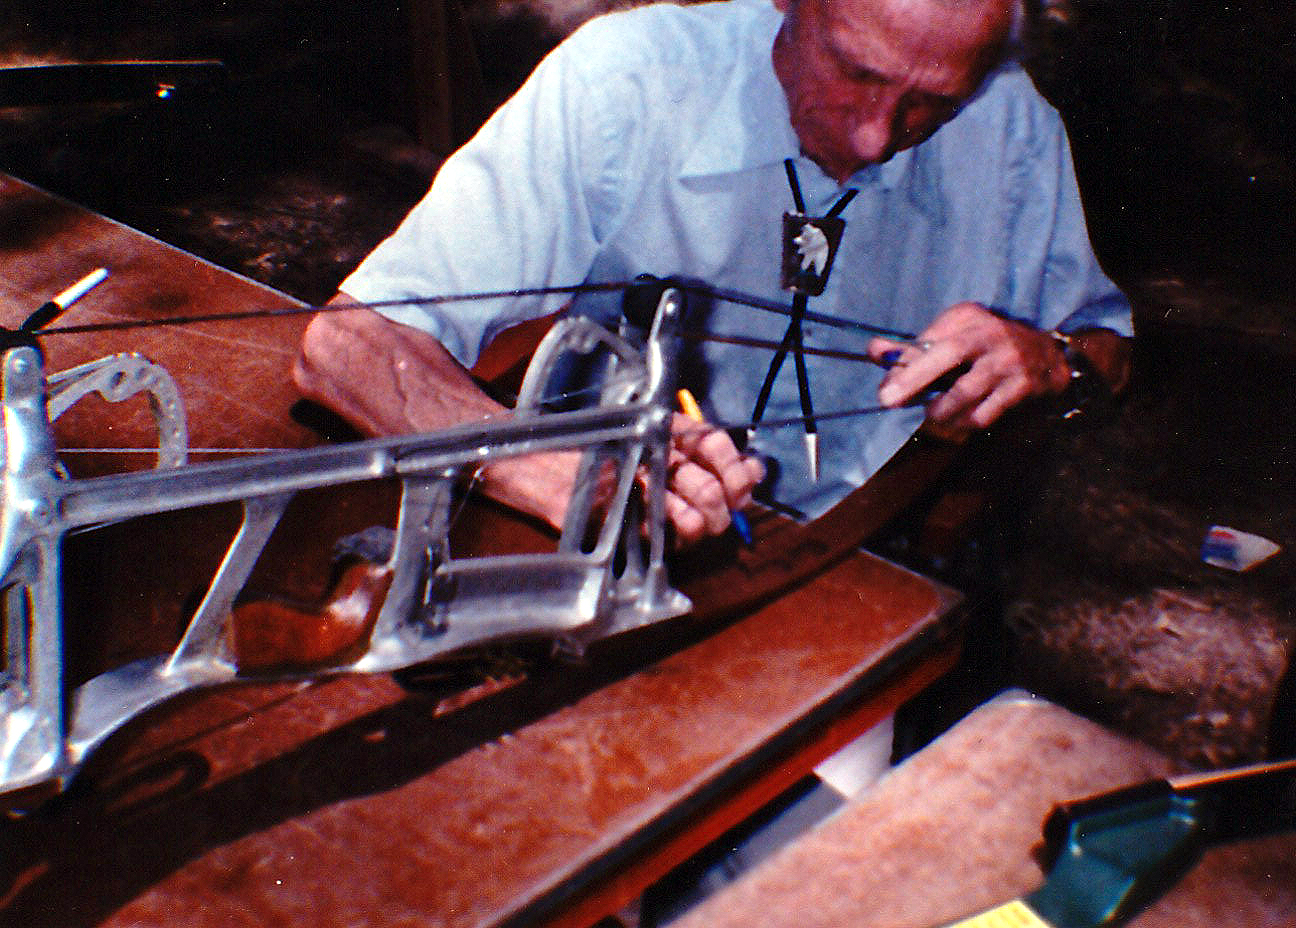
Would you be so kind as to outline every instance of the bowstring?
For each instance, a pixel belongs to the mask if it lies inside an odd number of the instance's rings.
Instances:
[[[538,401],[543,405],[568,402],[614,387],[629,385],[638,378],[630,374],[623,374],[590,386],[546,395]],[[804,424],[806,416],[793,416],[788,418],[726,422],[714,421],[706,423],[709,427],[726,431],[775,429]],[[303,449],[286,447],[191,447],[186,450],[192,454],[215,455],[256,455],[288,452]],[[713,341],[745,347],[776,348],[775,342],[736,336],[717,335],[706,333],[684,333],[683,337],[701,341]],[[59,454],[156,454],[158,449],[154,447],[112,447],[108,448],[74,448],[60,449]],[[894,407],[870,405],[816,414],[816,420],[830,421],[844,418],[882,413]],[[839,349],[806,348],[804,353],[834,359],[878,363],[866,354]],[[514,409],[506,408],[497,413],[490,413],[473,421],[487,424],[498,416],[513,415]],[[508,395],[503,399],[515,401],[517,396]],[[904,405],[920,405],[915,401]]]
[[[360,309],[373,310],[535,296],[625,291],[637,283],[617,281],[573,284],[425,296],[375,301],[257,308],[230,312],[182,315],[157,319],[136,319],[44,327],[29,334],[40,337],[181,326],[214,322],[283,317]],[[741,291],[697,282],[660,281],[686,292],[789,317],[793,314],[793,307]],[[861,321],[806,311],[803,319],[836,328],[856,331],[900,341],[917,341],[916,334]],[[684,340],[719,343],[774,351],[779,346],[772,341],[743,336],[684,329],[677,334]],[[806,416],[758,422],[713,422],[708,425],[723,430],[775,429],[806,423]],[[803,354],[837,360],[877,364],[877,360],[866,353],[844,349],[803,346]],[[542,397],[541,404],[566,402],[610,387],[625,385],[613,379],[599,384]],[[186,449],[192,454],[237,455],[271,454],[299,449],[283,448],[197,448]],[[816,415],[824,421],[886,412],[889,407],[865,406]],[[92,448],[60,449],[60,453],[139,454],[156,452],[156,448]],[[476,421],[489,423],[496,414],[489,414]],[[480,465],[470,480],[477,481]]]
[[[195,314],[152,319],[128,319],[70,325],[49,326],[27,333],[34,336],[52,336],[179,326],[213,322],[283,317],[360,309],[392,309],[404,307],[552,295],[624,291],[636,286],[637,282],[616,281],[559,285],[412,297],[377,301],[267,307],[217,313]],[[663,284],[685,292],[788,317],[793,314],[792,306],[734,289],[718,287],[698,282],[680,282],[661,280]],[[862,321],[807,311],[803,316],[804,320],[842,329],[853,330],[898,341],[917,341],[917,334]]]

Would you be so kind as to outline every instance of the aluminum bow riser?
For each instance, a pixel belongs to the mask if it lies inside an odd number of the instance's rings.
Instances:
[[[0,698],[0,794],[65,785],[96,746],[131,717],[185,690],[248,677],[238,666],[230,637],[234,604],[286,507],[297,492],[384,478],[397,479],[402,491],[387,572],[391,580],[368,639],[341,663],[310,667],[310,674],[384,671],[409,666],[470,645],[519,636],[546,636],[577,652],[593,640],[688,612],[688,599],[670,587],[665,570],[665,484],[672,407],[675,333],[684,307],[678,290],[665,290],[642,346],[585,319],[562,319],[538,347],[512,417],[442,431],[184,465],[183,430],[176,426],[178,395],[164,370],[134,355],[104,360],[121,377],[91,365],[77,369],[78,396],[67,399],[67,375],[47,379],[36,347],[18,342],[3,356],[4,482],[0,513],[0,588],[6,621],[4,677]],[[63,680],[61,546],[69,531],[158,513],[238,501],[243,507],[243,521],[174,651],[113,669],[70,691]],[[456,488],[480,466],[503,458],[556,450],[582,450],[577,485],[556,550],[537,554],[455,558],[447,543]],[[110,400],[148,391],[161,433],[159,467],[151,471],[80,479],[65,476],[58,463],[49,413],[94,390]],[[553,373],[573,354],[597,358],[601,374],[594,400],[573,411],[543,412],[542,399]],[[138,386],[123,390],[123,379],[134,377]],[[302,677],[304,672],[287,670],[272,675]],[[635,483],[645,485],[640,507]]]

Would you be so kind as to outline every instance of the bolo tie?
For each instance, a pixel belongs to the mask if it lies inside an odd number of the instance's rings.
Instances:
[[[771,361],[756,401],[751,418],[752,426],[748,431],[749,439],[761,421],[775,381],[788,353],[792,351],[805,433],[805,445],[811,479],[817,481],[819,474],[818,438],[803,344],[803,320],[807,311],[809,298],[823,293],[847,223],[840,215],[858,192],[855,188],[847,189],[823,217],[808,216],[793,159],[783,161],[796,211],[783,213],[781,287],[793,294],[793,305],[787,329]]]

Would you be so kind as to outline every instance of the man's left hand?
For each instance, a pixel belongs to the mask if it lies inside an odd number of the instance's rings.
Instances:
[[[1049,333],[1000,315],[975,302],[961,302],[944,311],[912,344],[877,338],[870,343],[869,355],[881,362],[885,356],[896,357],[878,392],[879,402],[896,408],[909,402],[945,374],[963,366],[967,370],[948,388],[928,405],[928,423],[948,437],[963,437],[975,430],[988,428],[1012,407],[1032,397],[1061,394],[1072,375],[1061,347]],[[1120,390],[1128,376],[1128,341],[1107,330],[1088,331],[1079,347],[1089,357],[1110,388]]]

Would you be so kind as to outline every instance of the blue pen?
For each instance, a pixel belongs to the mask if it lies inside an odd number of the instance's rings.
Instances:
[[[681,389],[676,393],[682,412],[690,419],[699,423],[705,423],[705,419],[697,402],[689,390]],[[745,514],[739,510],[730,510],[731,523],[745,545],[749,546],[753,544],[753,537],[750,526]]]

